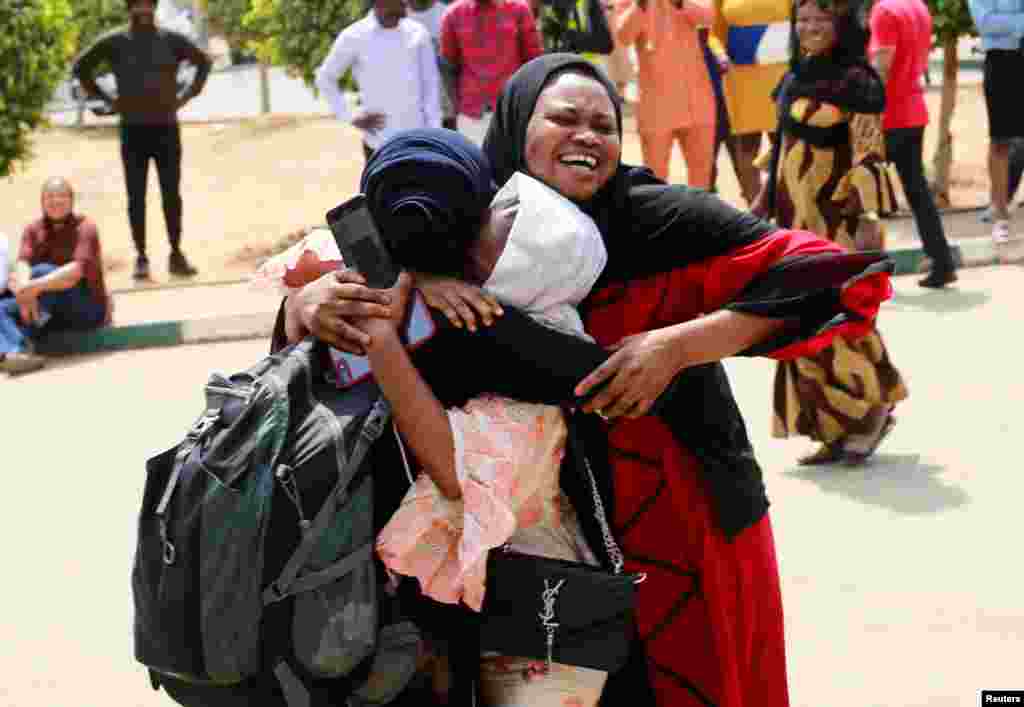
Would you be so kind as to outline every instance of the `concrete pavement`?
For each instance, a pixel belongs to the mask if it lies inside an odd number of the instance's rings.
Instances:
[[[899,423],[873,464],[859,469],[799,468],[793,462],[807,442],[770,438],[769,405],[774,365],[761,359],[729,361],[731,379],[767,478],[785,601],[788,663],[793,707],[974,707],[982,689],[1022,689],[1021,657],[1024,653],[1024,573],[1016,542],[1024,484],[1018,446],[1024,383],[1011,333],[1020,329],[1021,266],[1002,266],[964,270],[958,288],[940,292],[920,290],[912,277],[896,278],[897,295],[883,310],[879,323],[894,361],[905,376],[912,394],[897,410]],[[0,662],[4,667],[0,706],[157,707],[172,703],[150,689],[144,670],[132,660],[130,574],[145,458],[175,444],[202,408],[201,387],[213,370],[228,373],[247,367],[265,354],[265,340],[75,356],[57,361],[41,374],[0,381],[3,492],[0,496],[0,552],[5,564]]]

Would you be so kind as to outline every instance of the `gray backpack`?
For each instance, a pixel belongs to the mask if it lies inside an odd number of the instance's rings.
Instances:
[[[390,410],[371,382],[334,395],[331,409],[317,397],[318,382],[323,381],[322,351],[311,339],[270,356],[243,372],[227,377],[213,375],[205,389],[206,409],[179,445],[149,460],[132,577],[135,612],[135,657],[149,668],[156,687],[162,674],[199,685],[234,685],[259,674],[274,672],[290,705],[310,704],[304,686],[320,679],[362,675],[350,701],[355,704],[384,704],[403,688],[414,669],[420,636],[409,622],[380,629],[378,617],[378,575],[373,559],[373,478],[366,453],[388,425]],[[381,662],[386,663],[387,679],[365,680]]]

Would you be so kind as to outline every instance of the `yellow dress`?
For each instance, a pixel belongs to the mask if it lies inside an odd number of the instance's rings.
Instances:
[[[776,109],[771,94],[787,70],[790,4],[789,0],[715,0],[715,17],[711,29],[713,35],[726,49],[732,63],[730,70],[723,76],[723,89],[732,132],[737,135],[773,131],[776,127]]]
[[[881,115],[850,114],[828,103],[801,97],[793,102],[790,115],[798,122],[817,128],[829,128],[841,124],[849,125],[850,142],[834,147],[818,147],[787,134],[784,140],[779,168],[777,212],[779,226],[812,231],[852,250],[856,248],[855,235],[861,218],[868,212],[884,215],[893,210],[895,199],[884,151]],[[881,335],[876,330],[857,340],[837,337],[831,345],[816,355],[778,363],[775,383],[773,436],[780,437],[803,435],[829,445],[851,434],[865,434],[871,426],[870,411],[877,406],[894,404],[908,396],[907,389],[899,371],[893,366]],[[766,156],[761,156],[758,166],[768,166]]]

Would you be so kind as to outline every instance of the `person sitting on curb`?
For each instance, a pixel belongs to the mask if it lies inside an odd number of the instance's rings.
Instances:
[[[12,295],[0,298],[0,369],[12,375],[38,370],[45,365],[45,358],[34,353],[34,344],[42,335],[56,331],[94,329],[110,321],[110,300],[104,283],[100,244],[96,226],[89,218],[73,212],[74,191],[66,179],[57,177],[46,181],[42,189],[42,217],[24,229],[17,262],[13,266],[7,285]]]

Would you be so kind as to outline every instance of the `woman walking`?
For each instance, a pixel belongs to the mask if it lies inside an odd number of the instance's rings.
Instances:
[[[878,250],[883,247],[880,217],[893,209],[895,199],[886,164],[881,118],[885,103],[883,83],[866,58],[867,35],[859,2],[840,0],[824,6],[815,0],[799,0],[794,6],[791,69],[778,88],[782,142],[774,148],[769,183],[755,205],[755,211],[773,212],[780,226],[811,230],[847,248]],[[809,436],[821,446],[799,460],[802,464],[863,463],[873,454],[895,424],[891,409],[908,395],[901,375],[891,362],[880,334],[875,329],[862,338],[836,337],[832,345],[814,355],[779,363],[775,382],[773,434],[778,437]]]

